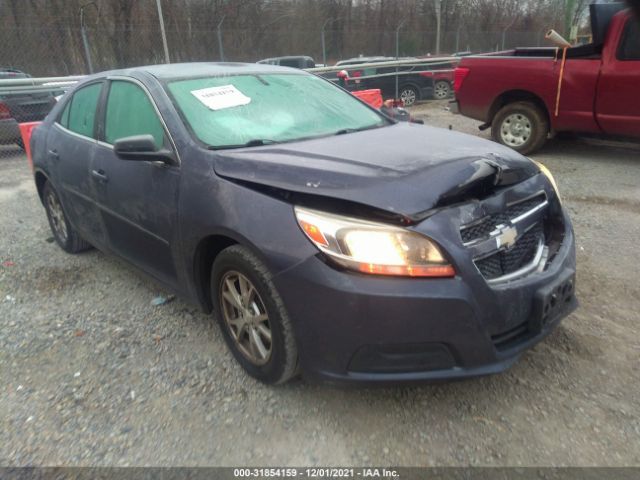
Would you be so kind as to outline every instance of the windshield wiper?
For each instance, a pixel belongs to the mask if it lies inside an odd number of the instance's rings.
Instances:
[[[207,147],[207,149],[212,150],[232,149],[248,147],[260,146],[281,143],[281,142],[275,140],[269,139],[253,139],[243,144],[227,145],[216,146],[212,145]]]
[[[337,131],[334,135],[340,135],[357,132],[373,129],[382,127],[381,126],[376,124],[374,125],[357,128],[345,128]]]

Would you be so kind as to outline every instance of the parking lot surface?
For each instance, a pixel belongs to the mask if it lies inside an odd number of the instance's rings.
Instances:
[[[263,386],[245,375],[232,358],[213,319],[179,299],[164,303],[152,300],[171,294],[117,259],[94,250],[75,256],[65,254],[53,241],[22,151],[4,146],[0,162],[0,464],[5,465],[408,465],[640,465],[640,284],[638,280],[638,242],[640,238],[640,147],[574,138],[551,140],[534,159],[545,163],[555,175],[574,222],[578,254],[578,297],[582,306],[505,374],[466,381],[408,388],[344,389],[298,381],[279,387]],[[412,113],[430,124],[478,135],[477,122],[448,113],[441,101],[416,106]]]

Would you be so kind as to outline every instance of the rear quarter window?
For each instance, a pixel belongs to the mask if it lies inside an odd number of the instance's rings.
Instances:
[[[102,87],[102,83],[96,83],[81,88],[74,93],[70,103],[69,111],[67,117],[67,124],[66,128],[81,135],[94,138],[94,128],[96,111]],[[63,112],[63,118],[66,113]]]
[[[640,22],[634,19],[629,19],[625,28],[618,52],[618,59],[623,61],[634,60],[640,60]]]

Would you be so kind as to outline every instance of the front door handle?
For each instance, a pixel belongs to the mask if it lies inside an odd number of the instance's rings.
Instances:
[[[96,180],[101,182],[103,183],[107,183],[108,181],[108,177],[103,170],[92,170],[91,174]]]
[[[48,150],[48,153],[49,157],[55,160],[59,160],[59,155],[56,150]]]

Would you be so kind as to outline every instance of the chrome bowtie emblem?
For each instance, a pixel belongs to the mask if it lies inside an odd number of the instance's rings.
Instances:
[[[497,226],[495,232],[492,236],[495,236],[497,247],[499,249],[503,247],[508,249],[515,245],[518,236],[518,232],[516,227],[512,225],[501,224]]]

